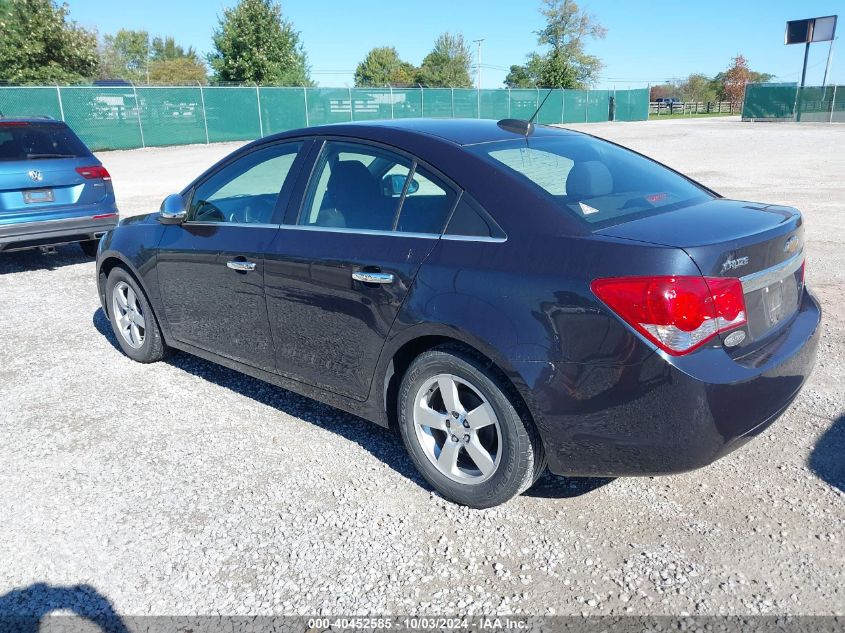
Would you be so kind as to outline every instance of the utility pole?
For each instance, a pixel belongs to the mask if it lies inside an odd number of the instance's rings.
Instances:
[[[473,40],[477,45],[476,67],[477,95],[477,118],[481,119],[481,75],[482,71],[481,64],[481,49],[484,38],[481,39]]]
[[[482,43],[486,40],[482,39],[473,40],[473,42],[477,44],[476,67],[476,78],[477,88],[480,92],[481,86],[481,67]]]

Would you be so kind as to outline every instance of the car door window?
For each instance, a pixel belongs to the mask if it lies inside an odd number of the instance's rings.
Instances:
[[[299,221],[300,225],[318,227],[392,231],[398,209],[412,165],[411,161],[394,153],[374,147],[331,141],[325,144],[314,175],[311,181]]]
[[[302,143],[286,143],[255,150],[227,165],[198,186],[193,194],[187,221],[200,222],[224,222],[254,224],[267,224],[272,222],[278,198],[286,180],[290,175],[293,164],[301,147]]]

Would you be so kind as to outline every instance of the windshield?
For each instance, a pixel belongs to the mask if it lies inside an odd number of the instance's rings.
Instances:
[[[0,122],[0,161],[13,161],[77,157],[89,157],[91,153],[81,140],[65,125],[56,123]]]
[[[478,144],[468,149],[520,175],[555,198],[562,208],[579,218],[593,224],[621,222],[659,211],[666,211],[711,199],[712,195],[692,182],[653,161],[617,146],[587,136],[574,135]]]

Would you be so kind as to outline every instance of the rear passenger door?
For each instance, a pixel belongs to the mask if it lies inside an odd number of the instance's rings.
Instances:
[[[276,352],[277,371],[290,378],[357,400],[366,400],[381,347],[421,265],[436,243],[457,199],[457,189],[412,158],[383,147],[363,143],[331,140],[324,143],[303,193],[301,207],[287,219],[265,255],[265,291]]]

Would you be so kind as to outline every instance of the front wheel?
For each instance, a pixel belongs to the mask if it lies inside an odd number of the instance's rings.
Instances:
[[[106,286],[106,296],[112,328],[119,345],[125,354],[137,362],[148,363],[159,361],[166,355],[167,349],[152,309],[135,279],[123,268],[117,267],[110,272]]]
[[[416,466],[429,483],[448,499],[475,508],[491,507],[505,502],[529,487],[545,464],[543,448],[532,423],[507,385],[474,356],[461,350],[447,347],[432,350],[421,355],[412,363],[402,380],[399,397],[399,425],[404,443]]]

